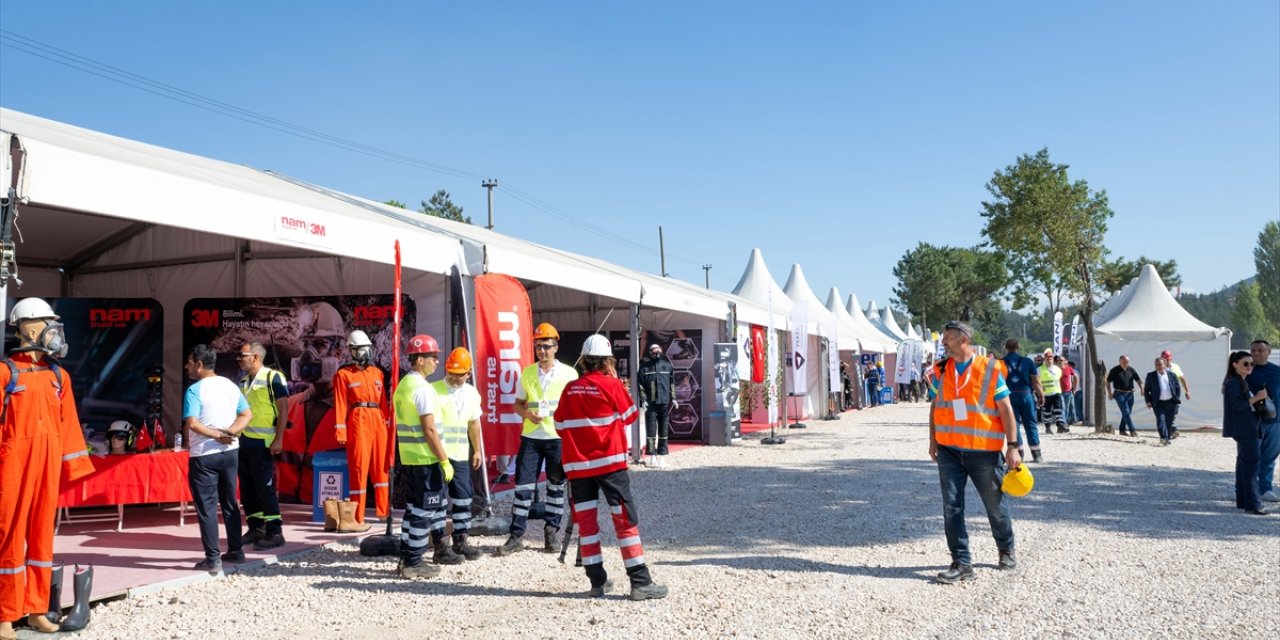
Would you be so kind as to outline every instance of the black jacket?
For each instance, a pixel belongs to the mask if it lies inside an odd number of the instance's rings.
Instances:
[[[1223,389],[1223,397],[1224,411],[1222,429],[1223,437],[1242,439],[1254,439],[1259,437],[1259,419],[1249,402],[1250,397],[1245,384],[1236,376],[1228,376],[1224,382]]]
[[[662,358],[648,357],[642,360],[637,372],[641,403],[662,404],[671,404],[675,398],[674,377],[674,369],[670,362]]]
[[[1160,385],[1156,371],[1147,372],[1145,385],[1143,390],[1145,401],[1154,406],[1156,402],[1160,400]],[[1165,373],[1168,377],[1173,402],[1180,404],[1182,391],[1177,376],[1171,370],[1166,368]]]

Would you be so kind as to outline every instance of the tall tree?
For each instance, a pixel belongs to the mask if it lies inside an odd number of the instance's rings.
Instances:
[[[1260,286],[1257,282],[1251,283],[1246,282],[1239,284],[1232,313],[1233,344],[1239,348],[1246,348],[1249,343],[1256,339],[1275,340],[1276,326],[1272,320],[1267,317],[1260,302],[1258,294]]]
[[[471,216],[464,216],[462,208],[451,201],[450,195],[446,190],[441,189],[431,196],[430,200],[421,202],[421,212],[432,216],[471,224]]]
[[[892,271],[899,281],[894,290],[895,297],[891,302],[906,309],[911,316],[925,322],[931,319],[937,324],[954,318],[971,323],[987,323],[998,317],[1000,309],[996,294],[1009,285],[1008,272],[1001,257],[995,252],[978,248],[941,247],[921,242],[917,247],[905,253]]]
[[[1104,242],[1108,219],[1114,216],[1105,191],[1093,192],[1084,180],[1070,181],[1067,165],[1052,163],[1048,149],[1044,148],[1033,155],[1023,155],[1002,171],[997,171],[986,186],[993,199],[982,203],[985,225],[982,233],[993,246],[1003,251],[1014,283],[1015,304],[1029,300],[1031,290],[1048,282],[1060,282],[1071,295],[1083,300],[1081,315],[1085,326],[1094,384],[1092,403],[1095,431],[1106,431],[1105,367],[1098,359],[1093,323],[1095,281],[1107,255]]]
[[[1266,316],[1280,324],[1280,221],[1272,220],[1265,224],[1258,237],[1258,243],[1254,251],[1257,281],[1259,286],[1258,297]]]
[[[1166,287],[1179,287],[1182,283],[1181,277],[1177,270],[1177,261],[1172,259],[1163,262],[1149,258],[1144,255],[1130,262],[1122,257],[1106,261],[1102,266],[1097,278],[1099,293],[1104,294],[1110,294],[1118,291],[1139,275],[1143,267],[1147,264],[1154,265]]]
[[[393,199],[384,202],[383,204],[403,209],[407,209],[406,203]]]

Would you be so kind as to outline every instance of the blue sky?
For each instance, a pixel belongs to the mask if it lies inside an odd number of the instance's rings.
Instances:
[[[265,168],[368,197],[417,203],[442,187],[481,224],[487,206],[478,176],[492,176],[610,234],[592,233],[496,190],[497,230],[657,273],[657,225],[665,227],[668,273],[699,284],[709,262],[713,289],[733,289],[753,247],[760,247],[779,285],[798,262],[820,299],[832,285],[883,305],[891,296],[894,263],[918,242],[968,246],[979,242],[984,185],[993,172],[1042,147],[1096,189],[1106,189],[1116,212],[1106,242],[1116,255],[1177,260],[1187,289],[1208,292],[1254,274],[1251,249],[1264,222],[1280,218],[1280,3],[1104,2],[1038,3],[811,2],[481,3],[220,2],[0,2],[0,29],[257,113],[459,171],[462,177],[373,159],[202,110],[56,64],[10,47],[0,47],[0,103],[5,107],[183,151]]]

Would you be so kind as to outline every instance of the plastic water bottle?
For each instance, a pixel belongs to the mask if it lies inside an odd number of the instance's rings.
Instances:
[[[173,451],[181,451],[183,442],[182,434],[183,433],[179,432],[174,435],[174,444]]]

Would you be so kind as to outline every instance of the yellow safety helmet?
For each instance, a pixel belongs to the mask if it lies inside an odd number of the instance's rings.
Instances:
[[[1034,486],[1034,478],[1028,467],[1024,464],[1020,464],[1018,467],[1006,473],[1003,479],[1002,486],[1002,491],[1010,496],[1019,497],[1023,497],[1030,493]]]

